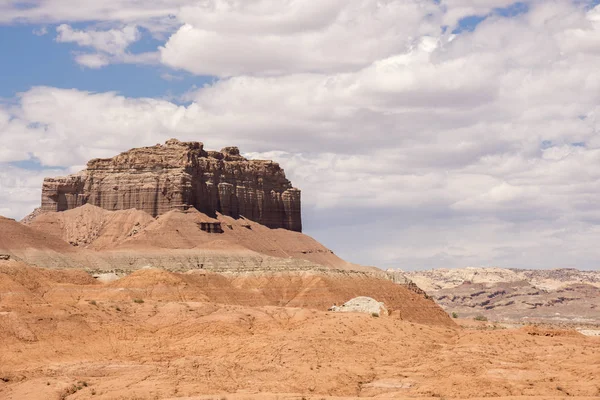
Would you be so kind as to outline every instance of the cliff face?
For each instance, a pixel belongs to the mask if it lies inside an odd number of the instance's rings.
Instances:
[[[212,216],[217,212],[236,218],[242,216],[272,228],[281,228],[301,232],[301,192],[293,187],[278,164],[272,161],[248,160],[241,155],[236,147],[227,147],[220,151],[205,151],[201,142],[182,142],[172,139],[162,145],[133,149],[110,159],[96,159],[89,162],[85,171],[66,177],[45,179],[42,190],[42,211],[66,211],[88,203],[108,210],[138,209],[155,216],[163,214],[174,209],[184,210],[193,207],[199,211]]]

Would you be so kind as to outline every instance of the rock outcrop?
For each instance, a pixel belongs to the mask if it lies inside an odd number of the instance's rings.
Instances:
[[[461,317],[471,317],[482,316],[494,321],[512,321],[519,322],[525,319],[530,322],[596,324],[600,323],[600,271],[580,271],[575,269],[529,270],[472,267],[459,269],[440,269],[408,272],[404,274],[422,288],[441,306],[449,312],[455,313]]]
[[[348,301],[340,306],[334,305],[328,310],[335,312],[353,312],[364,313],[369,314],[375,316],[388,316],[388,311],[383,302],[379,302],[373,298],[364,296],[359,296]]]
[[[45,179],[42,191],[42,211],[66,211],[88,203],[108,210],[139,209],[155,217],[172,210],[185,210],[193,207],[205,214],[215,217],[217,212],[235,218],[244,217],[271,228],[281,228],[301,232],[301,191],[293,187],[279,164],[272,161],[245,159],[236,147],[227,147],[219,151],[205,151],[201,142],[181,142],[172,138],[163,145],[133,149],[109,159],[93,159],[87,165],[87,169],[79,173],[65,177]]]

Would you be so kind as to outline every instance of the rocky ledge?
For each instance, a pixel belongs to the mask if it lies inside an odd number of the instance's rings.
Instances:
[[[172,138],[163,145],[133,149],[109,159],[95,159],[88,162],[86,169],[76,174],[65,177],[44,179],[42,191],[42,211],[66,211],[86,204],[90,204],[109,210],[139,209],[155,216],[163,214],[174,209],[184,210],[193,207],[205,214],[215,216],[217,212],[235,218],[244,217],[272,228],[281,228],[301,232],[301,192],[293,186],[278,163],[265,160],[249,160],[241,156],[238,147],[227,147],[219,151],[205,151],[202,142],[181,142]]]

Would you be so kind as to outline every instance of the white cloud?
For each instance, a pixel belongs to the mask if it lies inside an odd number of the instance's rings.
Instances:
[[[43,36],[47,34],[48,33],[48,29],[46,26],[42,26],[42,27],[35,29],[32,31],[34,35],[39,36]]]
[[[127,63],[146,64],[158,62],[159,57],[157,52],[151,52],[132,54],[127,51],[128,47],[141,39],[141,34],[137,26],[129,25],[119,29],[101,30],[91,29],[79,30],[75,30],[65,23],[56,28],[57,34],[56,41],[63,43],[75,43],[82,47],[91,49],[97,51],[94,53],[80,53],[75,55],[75,59],[78,64],[91,68],[100,68],[108,65],[112,63]]]
[[[35,208],[40,206],[41,194],[41,186],[45,176],[57,176],[66,174],[68,171],[61,169],[55,169],[40,171],[34,171],[7,165],[0,164],[0,215],[11,218],[20,219],[29,213]]]
[[[97,51],[109,54],[122,54],[133,43],[137,41],[141,38],[141,34],[136,26],[125,26],[121,29],[112,29],[103,31],[97,30],[75,30],[65,23],[57,27],[57,34],[56,41],[65,43],[72,42],[84,47],[89,47]]]
[[[600,175],[600,79],[596,69],[599,64],[600,6],[589,10],[568,1],[532,2],[529,11],[511,19],[492,14],[473,31],[454,35],[442,32],[441,25],[465,15],[486,15],[510,2],[442,1],[440,5],[422,2],[327,1],[318,7],[315,2],[299,1],[293,13],[285,2],[255,1],[210,1],[184,10],[177,16],[187,23],[170,38],[161,54],[163,61],[194,73],[233,76],[186,94],[187,107],[163,100],[40,87],[22,93],[14,106],[0,106],[0,166],[34,156],[45,166],[83,165],[89,158],[111,156],[130,147],[155,144],[171,137],[204,141],[209,149],[235,144],[254,157],[267,157],[279,160],[294,183],[303,190],[307,231],[351,261],[403,268],[492,264],[508,267],[593,267],[598,259]],[[77,43],[127,60],[127,40],[108,40],[104,31],[80,32],[68,28],[68,37]],[[17,216],[25,207],[0,197],[0,208]],[[32,189],[19,195],[28,205],[37,202],[40,193]],[[89,56],[79,61],[93,67],[109,61]],[[19,185],[3,178],[0,193]],[[10,174],[25,176],[25,171],[13,169]]]
[[[111,64],[110,57],[104,54],[98,53],[91,53],[86,54],[79,54],[75,56],[76,62],[81,65],[89,68],[96,69],[104,67]]]
[[[232,76],[241,74],[260,75],[276,75],[299,71],[328,72],[355,70],[367,66],[374,60],[390,56],[411,46],[415,38],[425,34],[440,34],[439,6],[434,3],[415,0],[390,0],[382,2],[367,0],[352,1],[328,0],[317,2],[309,0],[284,1],[266,0],[237,1],[213,0],[195,6],[183,7],[177,16],[184,24],[168,41],[161,50],[162,61],[167,65],[201,75]]]
[[[169,31],[178,24],[174,16],[183,5],[193,3],[193,0],[155,0],[143,3],[138,0],[78,0],[75,7],[72,1],[58,0],[43,0],[27,1],[25,7],[22,0],[10,0],[0,2],[0,23],[11,23],[15,22],[40,23],[87,22],[93,21],[114,22],[139,25],[157,32],[164,31]]]
[[[161,78],[167,81],[180,81],[184,79],[182,76],[173,74],[166,72],[162,74],[161,73]]]

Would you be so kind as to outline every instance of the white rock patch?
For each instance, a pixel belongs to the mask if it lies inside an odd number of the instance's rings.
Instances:
[[[388,311],[383,303],[376,300],[372,298],[368,297],[360,296],[352,299],[340,306],[335,305],[330,308],[330,311],[339,312],[358,312],[365,313],[373,315],[382,316],[388,316]]]

